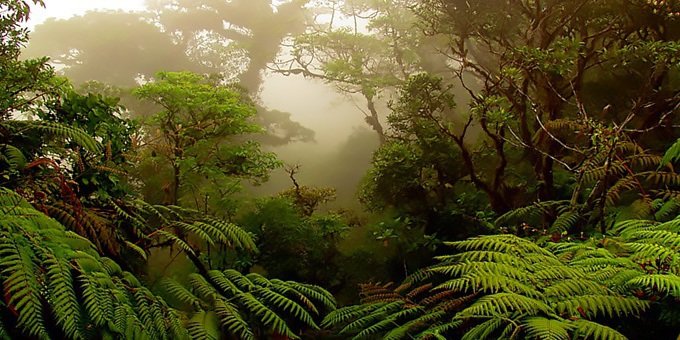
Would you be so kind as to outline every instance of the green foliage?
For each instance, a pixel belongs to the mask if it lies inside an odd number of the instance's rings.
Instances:
[[[661,161],[660,167],[662,167],[668,165],[668,164],[677,162],[680,158],[680,139],[679,139],[669,147],[665,153],[662,160]]]
[[[386,87],[398,85],[401,81],[398,77],[397,62],[389,59],[392,55],[384,53],[390,49],[387,43],[376,36],[352,32],[349,28],[341,28],[325,32],[308,34],[297,37],[293,54],[299,61],[310,55],[322,61],[321,70],[324,78],[329,82],[337,86],[341,91],[362,93],[370,98],[376,96]]]
[[[139,130],[112,97],[77,93],[46,65],[46,59],[18,60],[27,36],[23,25],[32,1],[10,1],[0,5],[0,281],[0,338],[121,338],[142,339],[299,338],[324,326],[342,338],[462,338],[620,339],[638,336],[675,337],[680,325],[680,220],[679,177],[674,168],[680,150],[675,133],[678,103],[678,15],[672,4],[656,1],[486,1],[398,0],[333,1],[330,28],[294,38],[291,64],[278,72],[322,78],[347,94],[361,94],[367,102],[366,122],[380,135],[381,146],[363,188],[362,199],[378,216],[349,222],[348,214],[318,213],[317,208],[334,196],[333,190],[300,187],[290,171],[295,187],[274,198],[258,202],[253,212],[237,215],[236,193],[243,179],[258,184],[281,162],[247,137],[262,130],[255,122],[258,107],[227,77],[163,71],[152,78],[149,65],[118,69],[126,82],[139,75],[146,81],[133,93],[152,107]],[[240,80],[253,93],[261,86],[260,71],[278,54],[278,43],[289,33],[304,29],[281,24],[302,14],[305,0],[272,5],[266,1],[201,2],[195,9],[182,2],[154,2],[155,15],[140,23],[136,15],[90,15],[86,18],[124,18],[127,31],[140,31],[132,48],[138,53],[156,46],[175,58],[173,66],[200,60],[196,68],[228,73],[223,51],[243,48],[252,52]],[[177,256],[163,262],[161,286],[183,312],[171,308],[136,278],[153,276],[153,258],[167,254],[166,247],[189,260],[196,272],[164,275]],[[94,68],[122,54],[111,53],[83,66],[101,36],[78,27],[81,18],[68,21],[67,33],[80,29],[92,38],[82,48],[57,47],[66,72]],[[299,278],[341,291],[358,279],[397,278],[408,276],[403,285],[362,284],[361,304],[335,309],[335,298],[321,287],[286,280]],[[439,247],[442,238],[453,250],[435,265],[407,274]],[[397,89],[399,98],[390,104],[389,130],[382,127],[377,103]],[[336,28],[336,11],[355,20],[355,28]],[[493,214],[501,235],[468,237],[488,232]],[[262,22],[240,13],[264,13]],[[256,272],[269,272],[280,279],[268,279]],[[267,51],[255,51],[261,37]],[[161,37],[157,46],[141,41]],[[288,121],[285,114],[275,113],[275,120]],[[367,22],[366,31],[357,26],[360,18]],[[137,54],[139,66],[150,57]]]
[[[551,235],[554,242],[564,235],[592,234],[599,224],[599,233],[605,233],[614,222],[629,219],[647,218],[662,221],[674,218],[679,207],[675,192],[679,183],[677,174],[669,163],[663,160],[661,156],[649,153],[632,141],[618,141],[611,144],[609,148],[602,148],[590,157],[577,176],[575,187],[570,200],[552,200],[536,202],[530,205],[511,210],[497,218],[496,225],[502,228],[510,228],[520,235],[536,234]],[[672,154],[673,146],[666,153]]]
[[[551,339],[570,339],[577,335],[602,339],[624,339],[626,332],[636,332],[620,323],[616,326],[611,322],[634,316],[654,315],[658,310],[663,314],[673,312],[680,282],[678,219],[663,223],[646,220],[620,222],[615,229],[618,234],[602,239],[592,239],[584,242],[550,243],[544,246],[513,235],[484,236],[446,243],[457,251],[453,255],[439,256],[439,263],[406,281],[405,286],[424,280],[428,289],[452,297],[445,300],[451,302],[454,297],[468,297],[454,310],[441,311],[424,303],[406,299],[401,305],[394,303],[400,301],[399,288],[392,293],[383,287],[364,290],[363,304],[341,308],[328,315],[324,324],[341,328],[340,332],[360,338],[379,335],[400,334],[396,338],[422,338],[435,334],[475,339],[524,336]],[[678,328],[677,320],[659,325],[661,334]],[[440,329],[448,323],[452,323],[449,328]]]
[[[189,275],[186,287],[169,278],[164,284],[166,291],[181,302],[192,306],[193,312],[188,330],[191,338],[205,338],[212,326],[203,316],[211,315],[216,318],[221,330],[240,339],[253,339],[269,336],[279,335],[298,340],[301,329],[318,329],[317,322],[321,311],[325,310],[329,311],[335,309],[335,302],[332,296],[320,287],[288,281],[269,280],[258,274],[253,273],[245,275],[233,270],[218,271],[213,269],[206,277],[195,274]]]
[[[241,225],[255,235],[260,254],[252,259],[255,265],[259,266],[270,276],[284,279],[299,280],[306,282],[311,282],[329,287],[337,285],[343,274],[335,261],[338,256],[337,243],[349,228],[342,216],[333,213],[305,215],[290,199],[280,198],[264,199],[256,203],[255,210],[246,214],[238,220]]]
[[[213,247],[225,252],[231,250],[257,253],[257,247],[251,234],[233,223],[204,215],[200,212],[173,206],[153,205],[139,199],[130,201],[110,201],[108,207],[113,210],[112,219],[118,220],[115,238],[117,242],[122,243],[118,247],[145,258],[150,250],[157,247],[177,245],[192,260],[199,270],[204,269],[204,262],[199,258],[202,252]],[[129,242],[134,239],[135,243]]]
[[[470,174],[460,165],[465,159],[447,126],[455,124],[447,119],[452,116],[455,106],[454,98],[441,79],[424,74],[412,77],[400,91],[400,99],[391,104],[392,113],[387,117],[392,127],[391,138],[374,153],[372,166],[362,184],[360,200],[374,211],[381,211],[387,208],[392,208],[413,219],[424,220],[428,234],[436,233],[449,239],[460,239],[474,234],[485,233],[489,215],[488,200],[483,193],[476,192],[468,180]]]
[[[199,210],[206,210],[206,204],[222,211],[226,208],[223,203],[238,185],[238,178],[248,179],[256,183],[266,179],[270,170],[281,165],[273,154],[262,151],[256,142],[240,142],[238,138],[243,135],[260,132],[261,128],[250,121],[256,110],[238,87],[221,84],[219,79],[186,72],[163,72],[158,74],[156,79],[135,90],[137,96],[157,105],[161,110],[146,121],[145,126],[149,142],[139,155],[145,158],[142,163],[140,176],[145,177],[145,170],[159,174],[155,179],[163,182],[148,182],[166,188],[164,198],[154,198],[158,202],[175,205],[181,203],[185,206],[190,205]]]
[[[22,47],[28,42],[28,29],[22,26],[29,19],[30,5],[43,6],[43,0],[8,0],[0,4],[0,34],[3,38],[0,42],[0,120],[8,119],[16,112],[23,112],[28,108],[50,87],[48,81],[53,75],[52,69],[48,66],[46,58],[23,60],[18,60]]]
[[[81,129],[97,141],[100,147],[93,152],[89,150],[79,150],[70,156],[79,166],[72,170],[81,195],[92,200],[106,201],[111,198],[118,198],[130,193],[131,189],[125,183],[127,179],[124,169],[131,161],[130,156],[133,150],[133,140],[139,129],[138,124],[134,121],[126,118],[126,113],[124,108],[118,104],[118,99],[97,94],[89,93],[83,95],[76,92],[69,85],[65,85],[61,95],[48,101],[45,108],[38,112],[38,117],[46,121],[58,124],[69,124],[71,127]],[[75,147],[68,145],[71,149]]]
[[[144,338],[174,338],[187,336],[185,332],[179,325],[183,322],[173,309],[169,308],[164,301],[142,286],[132,274],[125,272],[114,262],[97,254],[89,241],[65,230],[63,226],[39,212],[13,192],[3,189],[0,195],[0,219],[2,238],[0,249],[2,255],[0,277],[3,282],[3,291],[7,304],[2,306],[3,317],[1,321],[8,333],[18,337],[55,338],[64,337],[74,339],[90,338],[95,334],[108,334],[121,337],[132,334]]]

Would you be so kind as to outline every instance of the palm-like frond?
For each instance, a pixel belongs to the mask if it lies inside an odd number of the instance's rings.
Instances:
[[[287,281],[269,280],[260,275],[252,273],[244,275],[234,270],[210,270],[207,277],[191,273],[186,287],[173,280],[166,280],[164,285],[167,292],[179,300],[194,307],[197,313],[214,313],[223,331],[242,339],[254,339],[264,331],[270,334],[280,334],[292,339],[299,338],[299,329],[318,329],[319,310],[335,308],[335,303],[329,293],[318,287]],[[205,331],[198,331],[201,325],[193,323],[189,328],[198,334]]]
[[[102,148],[99,142],[98,142],[86,132],[78,128],[54,122],[40,121],[10,120],[6,120],[1,123],[15,132],[28,132],[32,131],[39,135],[47,135],[71,142],[81,146],[88,151],[95,153],[101,152]]]
[[[481,236],[462,241],[446,243],[457,253],[438,257],[440,263],[427,269],[432,275],[418,275],[421,285],[411,290],[418,297],[423,288],[431,297],[442,293],[440,302],[433,304],[424,303],[427,299],[409,299],[409,295],[385,285],[373,285],[362,292],[363,304],[341,308],[327,316],[322,325],[333,327],[346,336],[403,339],[423,337],[438,338],[488,339],[518,337],[549,339],[568,339],[579,337],[602,339],[624,339],[624,335],[607,326],[607,320],[638,316],[650,309],[652,302],[645,297],[666,303],[663,312],[669,315],[680,291],[680,235],[680,218],[662,223],[646,220],[632,220],[619,223],[612,228],[614,234],[602,239],[593,239],[583,242],[551,243],[541,246],[532,241],[512,235]],[[455,308],[444,308],[447,302],[454,303]],[[472,294],[461,303],[459,296]],[[409,279],[405,283],[412,284],[415,280]]]
[[[38,211],[11,191],[0,188],[0,279],[3,283],[2,292],[9,302],[0,306],[4,315],[15,315],[18,328],[5,331],[19,337],[82,339],[105,333],[120,337],[133,334],[137,337],[152,339],[186,338],[186,331],[176,325],[181,324],[179,316],[158,297],[153,295],[136,280],[132,274],[125,272],[112,260],[101,257],[95,252],[92,244],[68,231],[61,224]]]

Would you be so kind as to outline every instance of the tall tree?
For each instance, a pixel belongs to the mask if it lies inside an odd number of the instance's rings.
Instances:
[[[381,142],[385,142],[388,132],[383,122],[384,114],[380,113],[379,104],[389,99],[399,85],[403,84],[410,75],[428,69],[436,70],[430,62],[434,62],[431,42],[415,28],[416,16],[407,8],[415,2],[409,0],[401,1],[335,1],[316,3],[317,7],[313,9],[320,13],[330,12],[330,19],[324,16],[304,34],[296,37],[292,50],[288,55],[284,55],[273,68],[278,72],[286,75],[298,74],[323,80],[332,85],[341,93],[349,96],[358,95],[365,101],[364,109],[360,109],[364,116],[366,122],[377,134]]]
[[[251,122],[255,109],[244,94],[236,87],[221,84],[219,79],[184,72],[178,73],[159,73],[153,81],[138,88],[134,93],[143,99],[153,102],[163,109],[148,120],[146,156],[150,156],[146,163],[158,172],[169,170],[169,182],[162,186],[165,194],[162,202],[175,205],[181,202],[192,206],[198,210],[205,210],[209,200],[218,202],[226,198],[235,186],[234,178],[244,178],[256,181],[267,178],[269,170],[279,165],[274,155],[261,151],[256,142],[243,142],[238,138],[246,134],[261,132],[261,128]]]
[[[463,86],[471,87],[463,75],[470,72],[483,86],[482,91],[470,93],[474,100],[471,119],[478,123],[497,154],[495,173],[486,175],[476,184],[481,190],[499,183],[501,189],[507,175],[507,148],[516,147],[523,149],[537,180],[537,199],[550,200],[556,198],[555,170],[558,165],[572,172],[582,169],[589,145],[576,143],[574,133],[559,129],[559,122],[571,121],[585,135],[603,135],[602,125],[614,124],[620,138],[628,138],[638,142],[649,142],[648,135],[670,131],[680,99],[677,83],[677,64],[675,54],[679,30],[678,19],[669,9],[658,7],[649,1],[541,1],[452,1],[426,0],[419,3],[417,11],[428,34],[444,36],[449,39],[447,53]],[[495,206],[497,211],[502,211],[513,205],[508,197]],[[603,86],[612,88],[607,95],[601,95],[595,90]],[[477,173],[474,162],[464,162],[470,173]],[[469,152],[469,146],[460,142],[461,152]]]
[[[52,58],[53,63],[64,67],[60,70],[78,85],[93,80],[128,89],[137,85],[140,80],[150,79],[159,71],[188,71],[206,73],[217,73],[231,80],[240,80],[255,96],[262,83],[261,73],[267,63],[273,60],[289,28],[304,22],[289,5],[284,5],[274,14],[272,7],[266,7],[270,14],[263,12],[252,17],[251,24],[260,27],[255,37],[236,28],[226,29],[221,23],[228,19],[239,20],[252,15],[247,4],[240,7],[230,5],[230,10],[213,13],[198,2],[184,2],[179,3],[159,2],[154,5],[155,12],[91,12],[67,19],[51,19],[36,27],[24,55],[29,57],[46,55]],[[279,145],[297,141],[308,142],[314,140],[314,132],[291,119],[291,114],[256,105],[258,112],[257,120],[267,129],[268,135],[260,137],[263,142],[273,145]],[[124,104],[135,111],[138,116],[146,115],[148,108],[140,106],[126,91],[122,91]],[[282,23],[272,26],[271,22],[275,19]],[[210,30],[212,26],[224,28],[219,30]],[[238,33],[241,40],[232,40]],[[292,18],[284,14],[293,11]]]

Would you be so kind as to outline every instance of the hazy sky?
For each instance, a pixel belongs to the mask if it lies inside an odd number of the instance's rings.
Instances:
[[[144,0],[45,0],[45,9],[37,6],[32,9],[31,18],[29,25],[33,26],[42,22],[50,17],[67,18],[76,15],[83,14],[88,11],[97,9],[126,10],[134,10],[145,9]]]

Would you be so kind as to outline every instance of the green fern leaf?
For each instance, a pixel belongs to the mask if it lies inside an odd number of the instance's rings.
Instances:
[[[50,296],[50,300],[55,318],[68,337],[74,339],[82,339],[85,337],[82,330],[80,305],[74,289],[74,284],[71,272],[71,268],[65,260],[51,256],[45,262],[47,269],[48,284]]]
[[[668,274],[649,274],[647,275],[642,275],[627,282],[628,285],[641,288],[646,288],[652,291],[659,291],[673,296],[680,299],[680,276]]]
[[[659,169],[673,162],[677,162],[680,158],[680,139],[679,139],[667,149],[660,163]]]
[[[227,329],[229,333],[236,335],[239,339],[248,340],[255,339],[255,336],[252,330],[246,321],[242,318],[235,305],[221,299],[218,299],[215,303],[216,314],[218,317],[223,328]]]
[[[580,319],[572,322],[576,334],[586,339],[601,340],[624,340],[628,339],[625,336],[611,328],[588,320]]]

